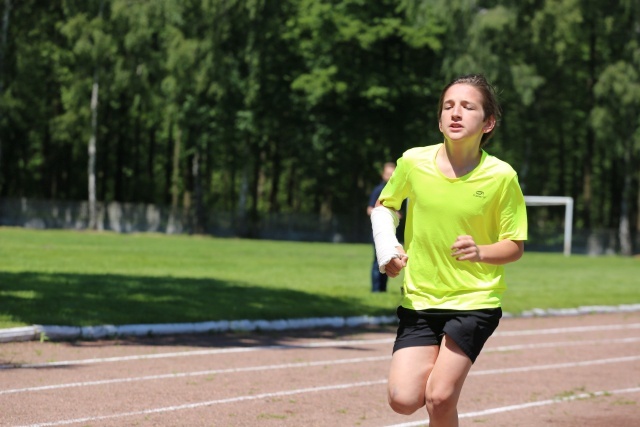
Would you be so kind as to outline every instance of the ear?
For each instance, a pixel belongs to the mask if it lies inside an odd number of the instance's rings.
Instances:
[[[483,127],[483,133],[487,133],[491,132],[494,128],[496,124],[496,121],[494,116],[492,114],[487,120],[484,126]]]
[[[443,133],[442,124],[441,120],[438,120],[438,126],[441,133]]]

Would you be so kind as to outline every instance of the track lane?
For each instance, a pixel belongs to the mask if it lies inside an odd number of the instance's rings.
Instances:
[[[361,331],[355,335],[311,332],[309,336],[288,337],[265,344],[264,337],[218,343],[213,336],[209,342],[200,337],[197,346],[181,343],[152,346],[133,343],[118,346],[109,344],[27,343],[0,349],[2,362],[10,352],[23,366],[0,370],[0,425],[34,425],[40,423],[107,425],[243,425],[342,425],[379,426],[405,422],[424,422],[426,413],[405,417],[394,414],[386,405],[385,386],[393,331]],[[528,402],[552,400],[563,393],[571,393],[632,389],[639,386],[640,370],[640,315],[625,313],[548,319],[505,319],[474,367],[467,382],[459,408],[461,412],[489,418],[492,426],[505,416],[502,412],[486,413],[491,408],[520,407]],[[510,411],[519,414],[536,413],[536,406]],[[473,425],[473,416],[461,418],[461,425]],[[627,392],[629,401],[637,402],[637,393]],[[576,407],[575,402],[559,402],[553,404]],[[604,396],[596,399],[599,403],[611,397]]]

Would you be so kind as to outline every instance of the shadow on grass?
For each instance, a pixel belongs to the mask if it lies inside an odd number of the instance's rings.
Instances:
[[[11,273],[1,272],[0,277],[0,316],[26,324],[85,326],[110,324],[114,325],[148,323],[178,323],[222,320],[298,318],[363,315],[389,315],[388,311],[370,307],[356,298],[335,297],[313,294],[297,290],[259,287],[251,284],[216,280],[173,277],[148,277],[113,275],[95,275],[48,273]]]

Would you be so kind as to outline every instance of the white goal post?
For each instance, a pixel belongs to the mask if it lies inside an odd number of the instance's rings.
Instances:
[[[564,256],[570,256],[571,252],[572,231],[573,211],[573,206],[574,202],[572,197],[550,196],[524,196],[526,205],[531,206],[548,206],[565,205],[564,236]]]

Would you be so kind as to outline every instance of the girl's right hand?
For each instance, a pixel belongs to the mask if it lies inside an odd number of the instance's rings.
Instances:
[[[407,264],[408,257],[402,247],[396,247],[400,256],[399,258],[394,258],[390,260],[388,264],[385,265],[385,272],[389,277],[394,278],[398,276],[400,272]]]

